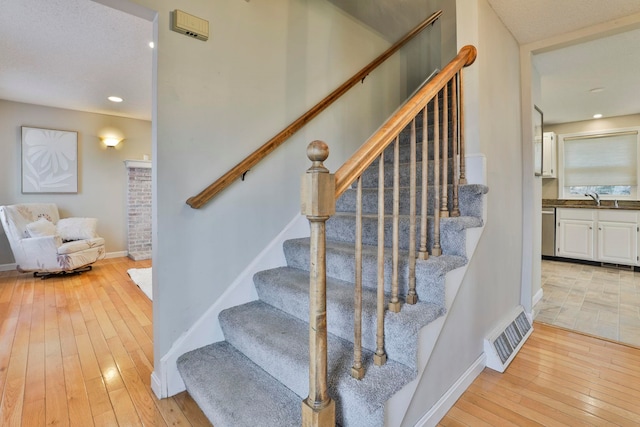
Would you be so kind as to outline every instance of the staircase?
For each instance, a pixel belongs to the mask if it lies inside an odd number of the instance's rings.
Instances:
[[[442,255],[416,261],[415,271],[418,300],[416,304],[403,304],[400,312],[385,311],[384,321],[386,364],[374,367],[373,355],[376,350],[376,293],[378,269],[378,159],[362,175],[362,335],[364,378],[358,381],[351,376],[354,346],[354,296],[356,220],[356,189],[348,188],[336,202],[336,213],[326,224],[327,325],[328,330],[327,359],[328,394],[336,402],[336,423],[345,427],[369,427],[385,425],[385,403],[418,375],[425,366],[418,366],[419,331],[446,313],[446,274],[467,264],[466,229],[483,226],[483,196],[488,190],[483,184],[462,185],[458,187],[460,217],[441,217],[439,233]],[[226,339],[187,353],[178,358],[178,368],[188,391],[216,427],[275,426],[301,426],[301,402],[309,393],[309,290],[310,238],[287,240],[283,246],[287,266],[259,272],[253,277],[259,300],[224,310],[218,318]],[[409,194],[410,126],[399,135],[400,188],[398,260],[398,287],[401,298],[409,292],[409,249],[410,245]],[[393,237],[392,216],[386,216],[384,227],[384,291],[388,302],[391,293],[393,254],[390,248]],[[392,212],[394,150],[392,144],[384,151],[385,212]],[[434,187],[429,186],[427,247],[431,249],[434,243]],[[417,118],[417,162],[421,164],[421,118],[420,114]],[[434,183],[433,152],[430,148],[429,183]],[[428,142],[433,140],[433,118],[429,118]],[[450,210],[454,199],[454,185],[448,185]],[[449,182],[453,182],[454,162],[449,160]],[[422,210],[418,197],[417,212]],[[418,215],[416,231],[420,235]],[[421,183],[418,177],[418,195]]]

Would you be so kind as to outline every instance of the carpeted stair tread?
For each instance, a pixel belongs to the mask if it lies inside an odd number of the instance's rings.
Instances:
[[[409,163],[411,154],[410,139],[410,132],[405,131],[400,134],[399,159],[400,163]],[[384,149],[384,160],[385,164],[390,164],[394,162],[395,152],[394,142],[392,142]],[[420,162],[423,158],[423,148],[421,131],[419,130],[417,135],[416,146],[416,161]],[[433,136],[430,132],[428,146],[428,160],[432,161],[434,159]],[[450,159],[452,156],[452,141],[450,141],[448,154]],[[377,164],[378,159],[375,159],[373,164]],[[439,157],[443,156],[441,150],[439,153]]]
[[[308,395],[308,345],[309,324],[298,319],[261,301],[254,301],[225,310],[220,313],[220,323],[227,341],[251,360],[302,398]],[[367,374],[363,380],[355,380],[349,375],[352,362],[352,344],[329,333],[328,340],[328,375],[329,393],[336,401],[337,422],[345,427],[360,426],[382,426],[384,421],[384,404],[390,397],[415,376],[413,369],[395,361],[391,360],[381,367],[372,366],[372,353],[363,350]]]
[[[264,427],[297,427],[301,425],[301,398],[251,361],[227,342],[218,342],[186,353],[178,359],[177,366],[189,393],[215,427],[253,427],[257,425]]]
[[[417,260],[416,265],[416,288],[419,295],[427,292],[434,283],[442,278],[447,272],[465,265],[467,261],[465,257],[453,255],[442,255],[437,257],[429,257],[427,261]],[[352,282],[355,278],[354,243],[327,240],[326,244],[327,276],[343,281]],[[289,267],[305,270],[309,269],[309,238],[300,238],[285,241],[283,246],[286,260]],[[363,288],[377,288],[377,247],[367,245],[363,245]],[[408,288],[408,251],[399,251],[399,295],[406,295]],[[385,267],[385,292],[389,293],[391,289],[392,259],[392,250],[388,247],[385,251],[384,263]],[[432,298],[429,302],[435,302]]]
[[[462,217],[449,217],[440,219],[441,241],[443,253],[451,255],[463,255],[462,249],[464,249],[463,243],[466,236],[463,232],[466,228],[482,227],[482,219],[474,217]],[[338,212],[326,222],[326,235],[328,240],[355,242],[355,231],[356,214],[348,212]],[[371,214],[362,215],[363,244],[377,247],[378,241],[378,216]],[[399,249],[408,250],[409,246],[410,219],[408,215],[400,215],[398,223]],[[384,235],[385,247],[391,248],[393,233],[393,217],[385,214]],[[429,218],[427,222],[428,230],[427,248],[430,252],[432,247],[434,227],[433,218]],[[420,233],[420,217],[416,219],[416,249],[419,249],[420,243],[419,239]],[[441,239],[445,232],[448,240]]]
[[[349,188],[336,200],[336,212],[355,212],[356,208],[357,190],[354,188]],[[362,188],[362,210],[364,214],[378,213],[378,187],[373,188]],[[401,215],[408,215],[410,210],[410,187],[402,185],[399,189],[399,211]],[[384,207],[386,214],[391,213],[393,208],[393,188],[385,188],[384,195],[385,206]],[[427,191],[428,198],[427,202],[428,213],[432,215],[434,207],[434,185],[429,185]],[[421,195],[422,187],[416,187],[416,211],[418,215],[421,211],[422,199]],[[449,196],[453,197],[453,186],[450,186],[449,192]]]
[[[459,188],[459,207],[462,216],[471,216],[482,217],[482,210],[472,209],[474,200],[481,199],[485,186],[473,185],[461,185]],[[336,202],[336,212],[355,212],[356,206],[357,190],[354,188],[349,188],[340,196]],[[378,209],[378,188],[362,188],[362,209],[365,214],[377,213]],[[399,189],[399,211],[401,215],[408,215],[410,210],[410,188],[402,185]],[[393,188],[385,188],[385,212],[389,214],[393,208]],[[434,186],[428,185],[428,201],[427,206],[429,215],[433,215],[434,205]],[[420,215],[422,202],[421,193],[422,189],[418,186],[416,189],[416,213]],[[453,187],[450,186],[448,194],[450,204],[453,196]]]
[[[489,190],[487,186],[479,184],[468,184],[459,186],[459,208],[462,216],[474,216],[478,218],[483,218],[483,195],[487,194]]]
[[[363,188],[378,188],[379,180],[379,169],[376,162],[367,168],[362,174],[362,184]],[[410,184],[410,163],[401,163],[399,166],[399,185],[407,188]],[[393,164],[387,164],[385,159],[384,177],[385,187],[389,188],[393,186],[394,175]],[[422,181],[422,163],[416,164],[416,185],[420,186]],[[428,184],[434,183],[434,174],[433,161],[429,160]],[[453,184],[453,161],[449,158],[448,171],[448,183]],[[353,182],[352,187],[356,187],[356,182]]]
[[[433,287],[419,294],[420,300],[416,305],[403,304],[400,313],[385,312],[385,334],[387,338],[385,347],[388,357],[415,369],[416,357],[417,334],[421,328],[444,314],[444,290]],[[308,320],[309,292],[309,272],[289,267],[281,267],[259,272],[254,275],[254,281],[259,297],[263,301],[304,321]],[[327,311],[329,332],[346,340],[353,341],[354,308],[354,293],[353,284],[327,277]],[[376,348],[376,290],[363,288],[363,332],[362,345],[373,352]],[[428,302],[429,298],[437,302]],[[386,299],[388,303],[389,294]]]

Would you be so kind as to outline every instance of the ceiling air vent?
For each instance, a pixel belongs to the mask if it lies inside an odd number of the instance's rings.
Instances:
[[[504,372],[533,330],[529,319],[526,315],[522,306],[519,306],[506,317],[503,320],[484,341],[484,350],[487,357],[487,367],[500,372]]]
[[[175,10],[172,12],[171,27],[172,30],[203,41],[209,40],[209,22],[205,20],[179,10]]]

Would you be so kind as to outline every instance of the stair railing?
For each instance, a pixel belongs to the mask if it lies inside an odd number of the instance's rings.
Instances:
[[[386,362],[384,327],[385,303],[385,151],[393,142],[393,193],[392,197],[391,288],[388,310],[396,312],[401,310],[401,300],[398,289],[400,252],[399,247],[399,153],[400,133],[410,124],[409,242],[408,257],[408,290],[404,302],[415,305],[419,297],[416,291],[416,259],[428,260],[428,225],[427,216],[428,194],[429,142],[433,143],[434,232],[430,256],[442,255],[440,240],[440,217],[460,216],[458,205],[458,185],[466,183],[464,163],[465,154],[463,112],[462,69],[475,61],[477,52],[474,46],[465,46],[451,62],[404,105],[337,170],[334,177],[323,165],[329,154],[328,146],[323,141],[313,141],[306,151],[312,164],[303,178],[302,191],[302,213],[308,217],[311,225],[310,276],[310,356],[309,396],[302,403],[303,426],[335,426],[335,403],[327,393],[326,251],[325,223],[335,212],[336,200],[351,186],[355,184],[356,196],[355,286],[354,295],[354,362],[350,373],[359,380],[365,376],[362,351],[362,174],[378,159],[378,203],[376,337],[376,348],[373,358],[374,364],[380,366]],[[416,119],[422,113],[422,134],[420,235],[416,237],[417,219],[417,142]],[[451,201],[449,197],[449,150],[451,146],[453,176]],[[433,111],[433,137],[429,138],[428,109]],[[449,125],[449,109],[452,121]]]
[[[431,15],[361,70],[288,126],[273,137],[218,179],[196,195],[189,198],[186,202],[190,207],[197,209],[201,207],[239,178],[243,178],[247,172],[324,110],[359,82],[363,82],[367,76],[387,59],[426,28],[437,20],[442,14],[442,9]]]

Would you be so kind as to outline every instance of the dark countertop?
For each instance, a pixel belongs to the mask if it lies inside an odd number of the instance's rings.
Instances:
[[[637,210],[640,210],[640,201],[619,200],[619,208],[614,208],[614,200],[602,200],[599,208],[593,200],[579,200],[557,199],[542,199],[542,207],[571,208],[605,209]]]

